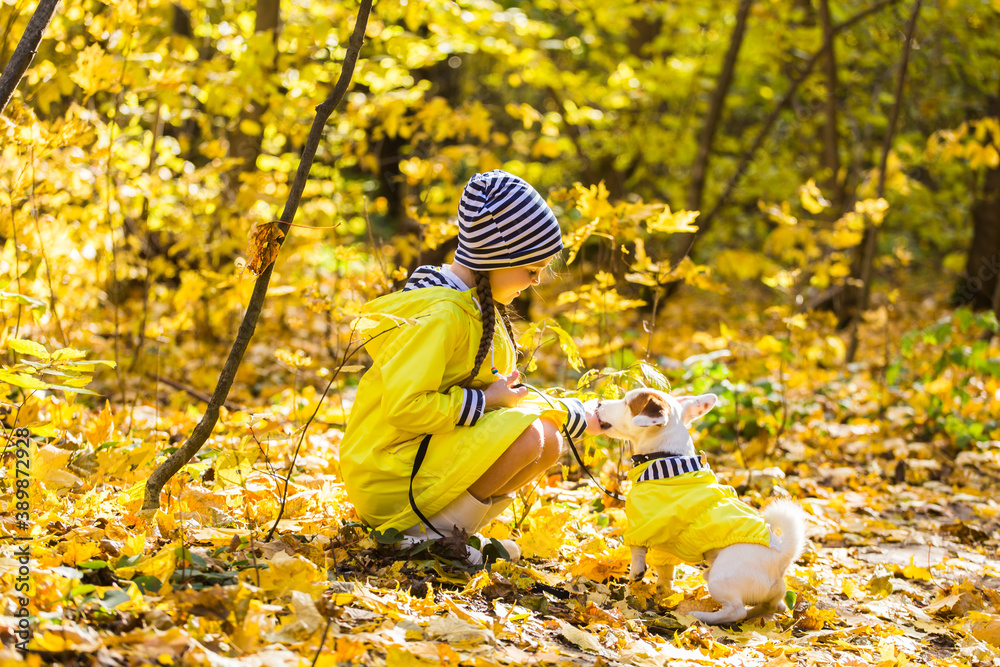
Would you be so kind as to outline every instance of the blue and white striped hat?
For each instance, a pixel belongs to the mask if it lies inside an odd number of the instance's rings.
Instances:
[[[457,262],[473,270],[482,271],[540,263],[560,251],[563,247],[558,221],[551,209],[535,189],[520,178],[499,169],[474,175],[465,186],[459,205],[459,223],[458,246],[455,257]]]

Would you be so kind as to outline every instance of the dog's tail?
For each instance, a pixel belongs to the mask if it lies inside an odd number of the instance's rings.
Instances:
[[[782,556],[783,568],[787,568],[790,564],[798,559],[801,554],[806,542],[805,529],[805,513],[797,503],[789,499],[780,499],[770,503],[763,509],[762,514],[774,533],[781,540],[778,549]]]

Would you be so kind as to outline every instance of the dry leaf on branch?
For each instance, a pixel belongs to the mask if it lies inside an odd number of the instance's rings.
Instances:
[[[252,226],[248,236],[247,267],[255,276],[259,276],[276,258],[280,249],[280,242],[285,233],[278,228],[282,221],[275,220],[264,223],[255,222]]]

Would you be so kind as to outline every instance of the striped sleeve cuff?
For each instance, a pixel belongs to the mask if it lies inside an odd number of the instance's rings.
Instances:
[[[460,411],[460,415],[456,425],[461,426],[474,426],[485,411],[485,394],[482,390],[472,389],[463,389],[463,402]]]
[[[570,437],[574,439],[581,437],[587,429],[587,421],[586,410],[581,400],[574,398],[562,398],[560,399],[568,413],[565,428]]]

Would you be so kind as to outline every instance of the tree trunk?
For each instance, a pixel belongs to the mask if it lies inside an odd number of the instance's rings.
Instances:
[[[262,131],[257,134],[244,134],[241,124],[244,119],[259,126],[259,121],[267,104],[267,92],[265,88],[259,98],[249,102],[241,112],[240,119],[232,133],[229,145],[229,156],[239,158],[243,161],[228,173],[227,196],[234,201],[240,188],[239,174],[255,171],[256,161],[260,154]],[[255,34],[272,31],[272,40],[277,43],[280,21],[280,0],[256,0]],[[271,73],[271,66],[260,73],[263,80]]]
[[[59,0],[40,0],[11,59],[7,64],[0,78],[0,115],[4,111],[17,86],[33,59],[45,32],[53,16]]]
[[[995,297],[1000,291],[998,276],[1000,272],[1000,168],[987,169],[983,183],[971,207],[971,215],[973,222],[973,236],[968,252],[965,272],[959,279],[951,299],[955,305],[970,305],[976,309],[995,308]],[[990,116],[1000,117],[1000,92],[992,101]]]
[[[842,185],[840,179],[839,141],[837,129],[837,100],[838,80],[833,35],[833,26],[829,9],[829,0],[819,0],[819,11],[824,37],[824,72],[827,84],[827,96],[825,102],[825,121],[822,129],[823,151],[823,166],[829,173],[825,188],[832,204],[831,208],[837,218],[842,213],[843,195]]]
[[[698,150],[692,170],[686,201],[686,209],[691,211],[700,210],[703,196],[706,177],[713,139],[718,127],[727,94],[732,82],[738,55],[746,29],[747,17],[753,0],[740,0],[735,25],[715,89],[712,94],[709,110],[699,140]],[[686,244],[688,240],[685,235],[681,235],[681,242]]]
[[[155,469],[147,481],[142,508],[143,516],[149,516],[159,509],[159,497],[165,483],[194,456],[211,434],[218,419],[220,407],[225,403],[243,357],[253,336],[257,321],[261,312],[274,266],[273,262],[262,271],[258,278],[236,337],[205,413],[186,442]],[[373,0],[362,0],[339,80],[330,95],[316,110],[316,115],[303,148],[300,160],[278,228],[284,235],[278,242],[280,246],[287,237],[305,187],[326,122],[345,95],[351,81],[364,38]]]

